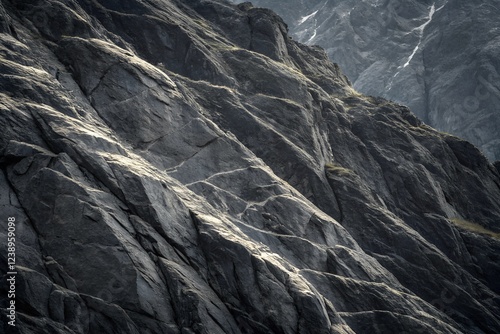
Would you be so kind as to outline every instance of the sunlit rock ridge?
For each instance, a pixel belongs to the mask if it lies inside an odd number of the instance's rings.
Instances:
[[[337,65],[331,63],[323,49],[301,45],[290,38],[283,20],[269,10],[214,0],[127,0],[7,0],[0,2],[0,168],[0,240],[6,245],[8,216],[16,220],[16,327],[9,325],[7,269],[7,251],[0,251],[2,278],[0,286],[0,332],[49,334],[104,333],[160,334],[329,333],[500,333],[500,184],[499,165],[491,164],[473,144],[425,126],[408,108],[381,98],[363,96],[355,91]]]
[[[271,8],[281,15],[289,26],[292,36],[306,44],[323,46],[332,60],[338,63],[358,91],[366,94],[385,97],[408,106],[422,120],[435,128],[463,137],[478,146],[491,161],[500,160],[500,19],[500,1],[428,0],[313,0],[309,1],[295,0],[254,0],[255,5]]]

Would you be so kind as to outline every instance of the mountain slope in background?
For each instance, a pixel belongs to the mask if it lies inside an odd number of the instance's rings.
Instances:
[[[284,17],[291,30],[291,34],[303,43],[320,45],[325,48],[331,59],[338,63],[352,82],[356,89],[366,94],[386,97],[406,105],[429,125],[467,139],[479,147],[492,160],[500,160],[500,65],[498,56],[500,52],[500,1],[485,2],[480,1],[414,0],[397,1],[393,0],[336,1],[326,0],[306,1],[290,0],[254,0],[255,5],[271,8]]]
[[[324,50],[299,44],[289,38],[284,22],[271,11],[214,0],[169,1],[26,0],[1,2],[0,167],[1,240],[6,240],[8,216],[16,218],[17,252],[16,328],[7,325],[7,283],[4,275],[0,284],[1,328],[9,333],[500,333],[500,263],[500,166],[491,165],[474,145],[423,125],[406,107],[355,92],[337,66],[330,62]],[[6,252],[0,252],[0,266],[7,268]]]

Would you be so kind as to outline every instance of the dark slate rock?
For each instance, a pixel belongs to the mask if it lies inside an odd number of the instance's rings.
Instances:
[[[500,44],[497,32],[499,10],[498,6],[485,6],[479,1],[436,1],[418,0],[396,1],[345,1],[315,0],[306,2],[298,0],[254,0],[254,6],[270,8],[282,16],[290,28],[290,33],[301,42],[324,47],[333,61],[338,62],[357,90],[366,94],[383,96],[409,106],[414,113],[429,125],[464,138],[478,146],[490,160],[497,160],[500,156],[500,141],[498,129],[500,118],[497,107],[500,97],[498,82],[500,70],[498,58]],[[233,0],[236,4],[242,0]]]
[[[224,0],[156,1],[48,1],[2,1],[2,17],[10,16],[11,33],[1,34],[0,115],[0,209],[17,220],[18,303],[16,333],[291,333],[494,333],[500,331],[499,275],[500,183],[498,170],[470,143],[436,131],[421,122],[409,109],[384,99],[356,93],[337,65],[330,63],[324,50],[299,44],[288,37],[286,24],[272,12],[246,4],[235,6]],[[9,333],[5,309],[7,287],[3,278],[1,286],[0,328]],[[0,239],[8,234],[6,223],[0,225]],[[7,265],[6,252],[0,252],[0,265]],[[42,21],[39,17],[57,15],[57,19]]]

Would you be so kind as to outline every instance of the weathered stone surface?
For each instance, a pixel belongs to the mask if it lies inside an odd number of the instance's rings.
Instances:
[[[496,160],[500,159],[500,139],[499,134],[500,114],[497,107],[500,99],[499,77],[500,65],[498,59],[500,44],[498,36],[499,24],[497,18],[499,13],[498,3],[487,5],[475,1],[417,0],[393,1],[312,0],[307,2],[298,0],[255,0],[253,5],[270,8],[280,14],[289,25],[291,34],[303,43],[320,45],[326,49],[331,59],[339,64],[357,89],[366,94],[383,96],[407,105],[426,123],[443,131],[449,132],[469,140],[480,148],[489,159]]]
[[[0,238],[6,240],[8,216],[17,218],[18,309],[15,333],[378,333],[494,333],[500,331],[499,268],[500,174],[469,142],[436,131],[420,122],[407,108],[379,98],[360,96],[322,50],[299,44],[288,38],[283,21],[270,11],[213,0],[100,1],[72,0],[52,2],[37,15],[32,10],[41,6],[39,1],[3,1],[1,15],[10,17],[10,30],[1,34],[0,117],[0,207],[3,211]],[[6,277],[1,278],[1,327],[6,333],[13,329],[6,323]],[[0,252],[0,265],[6,267],[6,252]],[[44,21],[37,18],[53,15],[58,19]]]

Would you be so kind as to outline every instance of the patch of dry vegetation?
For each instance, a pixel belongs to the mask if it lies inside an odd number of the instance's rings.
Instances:
[[[354,174],[352,170],[349,169],[333,163],[329,163],[325,164],[325,169],[327,172],[341,176],[346,176]]]
[[[495,232],[488,229],[476,223],[472,222],[459,218],[453,218],[449,220],[457,226],[474,233],[486,235],[493,238],[498,239],[500,240],[500,233]]]

